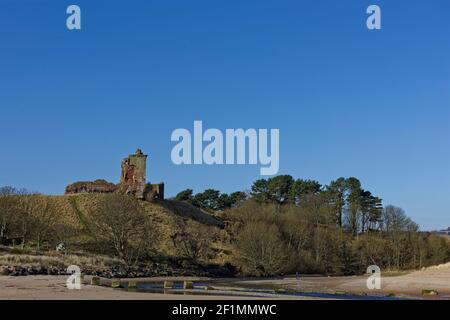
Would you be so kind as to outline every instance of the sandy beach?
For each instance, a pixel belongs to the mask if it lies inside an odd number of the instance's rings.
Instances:
[[[279,279],[261,279],[256,280],[230,279],[184,278],[161,278],[139,279],[140,282],[161,282],[165,280],[176,281],[202,281],[211,284],[215,289],[205,294],[193,293],[188,291],[181,294],[138,292],[129,292],[123,289],[115,289],[104,286],[83,285],[82,290],[69,290],[66,286],[66,276],[30,276],[22,277],[0,276],[0,300],[12,299],[27,300],[153,300],[173,300],[206,299],[210,300],[241,299],[323,299],[311,297],[293,296],[271,293],[256,293],[252,290],[259,290],[272,289],[333,294],[339,292],[344,292],[348,294],[366,294],[370,296],[381,296],[394,293],[396,297],[415,298],[450,299],[450,263],[439,266],[433,267],[403,275],[382,277],[382,290],[368,290],[366,286],[366,277],[362,276],[338,277],[302,277],[298,279],[290,277]],[[431,289],[438,292],[437,296],[422,297],[422,289]],[[103,280],[107,285],[109,280]],[[339,293],[335,298],[339,300]]]
[[[445,299],[450,299],[450,263],[431,267],[425,269],[397,276],[382,276],[381,285],[381,290],[368,290],[366,284],[367,277],[363,276],[333,277],[302,277],[298,280],[294,278],[287,278],[278,280],[265,280],[245,281],[245,285],[254,285],[261,286],[268,285],[285,288],[285,289],[318,292],[326,292],[330,293],[337,292],[343,292],[356,294],[379,295],[385,295],[394,294],[400,297],[424,298],[421,291],[425,289],[438,291],[439,295],[434,298]],[[424,297],[428,299],[433,297]]]
[[[205,295],[191,294],[187,293],[183,294],[152,293],[140,292],[131,292],[121,289],[115,289],[104,286],[99,286],[83,285],[82,290],[69,290],[66,286],[66,276],[34,276],[20,277],[0,276],[0,300],[193,300],[197,299],[202,300],[221,300],[238,299],[242,300],[251,299],[287,299],[278,295],[262,294],[258,297],[253,296],[231,295],[218,291],[219,295]],[[288,299],[306,299],[301,297],[288,297]],[[188,280],[195,280],[190,278]]]

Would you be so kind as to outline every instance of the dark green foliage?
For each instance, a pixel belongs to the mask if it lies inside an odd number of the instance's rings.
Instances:
[[[339,227],[342,227],[343,223],[344,205],[345,207],[347,185],[346,178],[341,177],[336,180],[331,182],[326,188],[326,193],[332,206],[335,213],[336,222]]]
[[[203,192],[194,195],[192,189],[186,189],[177,194],[174,198],[174,200],[187,202],[199,208],[212,211],[222,211],[231,208],[235,206],[239,203],[247,199],[246,193],[238,191],[230,194],[222,193],[220,191],[212,189],[208,189]]]
[[[241,203],[246,200],[247,200],[248,195],[244,192],[238,191],[230,194],[231,206],[235,206]]]
[[[266,202],[270,200],[268,181],[265,179],[259,179],[254,182],[251,188],[251,196],[256,200],[260,202]]]
[[[289,175],[281,175],[266,180],[262,179],[255,181],[252,187],[252,191],[251,195],[257,200],[261,202],[274,202],[278,204],[284,204],[290,202],[292,199],[292,190],[294,183],[294,179]]]
[[[204,191],[204,192],[196,194],[193,199],[193,204],[201,208],[213,210],[221,210],[219,201],[220,195],[220,191],[212,189],[208,189]]]
[[[308,196],[317,194],[321,192],[322,186],[319,182],[313,180],[309,180],[297,179],[293,184],[290,191],[290,198],[293,202],[298,204],[299,203],[308,197]]]
[[[174,200],[179,201],[184,201],[188,202],[192,200],[193,196],[193,190],[191,189],[187,189],[178,193],[174,198]]]

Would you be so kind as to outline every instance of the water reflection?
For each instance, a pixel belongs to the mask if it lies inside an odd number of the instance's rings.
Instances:
[[[223,289],[216,286],[213,288],[209,286],[210,284],[203,282],[193,282],[194,288],[187,290],[183,289],[183,282],[174,282],[172,288],[164,288],[164,283],[151,282],[146,283],[138,283],[137,287],[129,288],[125,286],[126,291],[167,294],[194,295],[225,296],[248,297],[275,297],[279,298],[288,297],[297,297],[331,299],[360,300],[395,300],[404,299],[397,297],[360,295],[346,294],[337,294],[318,292],[305,292],[283,291],[268,289],[253,289],[249,288],[229,289]]]

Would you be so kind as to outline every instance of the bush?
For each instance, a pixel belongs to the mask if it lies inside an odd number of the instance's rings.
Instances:
[[[245,225],[245,226],[238,235],[237,243],[239,250],[239,258],[240,264],[245,273],[260,276],[269,276],[277,274],[283,271],[286,256],[284,252],[283,244],[281,240],[281,235],[276,225],[269,225],[263,222],[252,222]]]

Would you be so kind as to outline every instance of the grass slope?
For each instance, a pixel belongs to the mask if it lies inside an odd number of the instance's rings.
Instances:
[[[223,228],[224,224],[220,219],[193,206],[187,203],[171,200],[153,202],[139,201],[144,211],[148,216],[151,221],[156,227],[158,238],[155,247],[156,251],[164,255],[171,256],[179,255],[172,241],[172,236],[176,233],[187,227],[193,230],[201,230],[201,234],[207,238],[208,245],[215,254],[210,262],[222,263],[228,261],[228,256],[230,252],[229,244],[230,242],[229,234]],[[74,195],[52,196],[46,196],[57,206],[58,222],[78,230],[75,242],[80,244],[81,248],[83,243],[87,243],[91,240],[88,234],[89,227],[88,223],[89,219],[89,212],[97,205],[100,196],[106,196],[95,194],[76,194]]]

